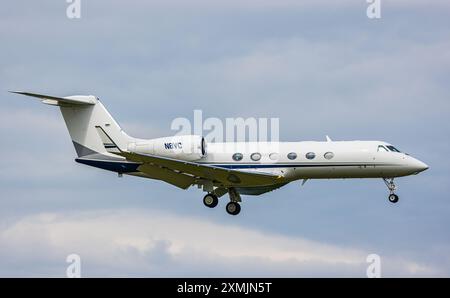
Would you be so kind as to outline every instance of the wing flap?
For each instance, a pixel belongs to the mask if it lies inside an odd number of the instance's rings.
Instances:
[[[163,168],[148,164],[143,164],[138,167],[138,170],[143,173],[144,173],[146,178],[156,179],[161,180],[178,187],[183,189],[187,189],[190,186],[195,183],[195,178],[184,174],[175,172],[169,169]]]

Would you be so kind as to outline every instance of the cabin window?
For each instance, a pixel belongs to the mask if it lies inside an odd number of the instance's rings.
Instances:
[[[393,152],[397,152],[399,153],[402,152],[398,150],[398,149],[391,145],[387,145],[386,147]]]
[[[271,153],[269,156],[270,159],[273,160],[278,160],[278,155],[279,157],[278,153]]]
[[[379,145],[378,148],[378,150],[376,151],[381,152],[388,152],[388,150],[383,145]]]
[[[291,152],[287,154],[288,159],[293,160],[295,160],[297,158],[297,154],[295,152]]]
[[[308,159],[311,160],[315,158],[315,156],[316,156],[314,152],[309,152],[304,156]]]
[[[327,152],[324,154],[324,158],[328,160],[332,159],[334,157],[334,153],[332,152]]]
[[[243,154],[239,153],[235,153],[234,155],[233,153],[232,159],[235,161],[241,161],[243,158]]]
[[[250,156],[253,161],[259,161],[261,158],[261,154],[259,153],[252,153],[254,154],[250,154],[252,155]]]

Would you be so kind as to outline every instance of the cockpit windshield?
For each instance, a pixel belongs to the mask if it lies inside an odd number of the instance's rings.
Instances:
[[[402,152],[393,146],[391,145],[386,145],[386,146],[390,151],[395,152],[401,153]]]

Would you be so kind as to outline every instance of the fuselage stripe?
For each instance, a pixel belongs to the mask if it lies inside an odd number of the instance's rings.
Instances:
[[[309,164],[305,163],[299,164],[220,164],[208,163],[209,165],[217,167],[233,169],[258,168],[297,168],[320,167],[343,167],[362,166],[360,167],[369,166],[393,166],[393,164],[375,163],[342,163],[338,164],[334,163],[333,164],[327,163],[317,164]]]

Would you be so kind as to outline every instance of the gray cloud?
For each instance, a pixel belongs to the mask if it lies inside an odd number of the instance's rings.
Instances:
[[[5,243],[0,252],[3,259],[7,259],[18,268],[23,268],[29,261],[48,262],[52,266],[38,269],[30,268],[28,275],[37,275],[42,274],[61,275],[65,270],[65,254],[76,253],[81,256],[86,276],[108,275],[113,276],[121,276],[126,272],[132,275],[158,275],[169,276],[186,274],[200,276],[231,274],[235,276],[269,276],[324,275],[323,270],[327,269],[343,276],[365,276],[366,260],[367,253],[358,249],[315,242],[297,237],[286,237],[235,226],[225,226],[202,220],[186,217],[175,216],[162,212],[124,209],[120,211],[103,210],[98,212],[76,213],[47,213],[24,218],[3,228],[0,233],[1,242]],[[385,275],[431,275],[442,274],[441,270],[446,268],[436,268],[403,258],[382,256]],[[2,271],[2,275],[23,274],[22,270]],[[59,273],[52,271],[60,264]]]

